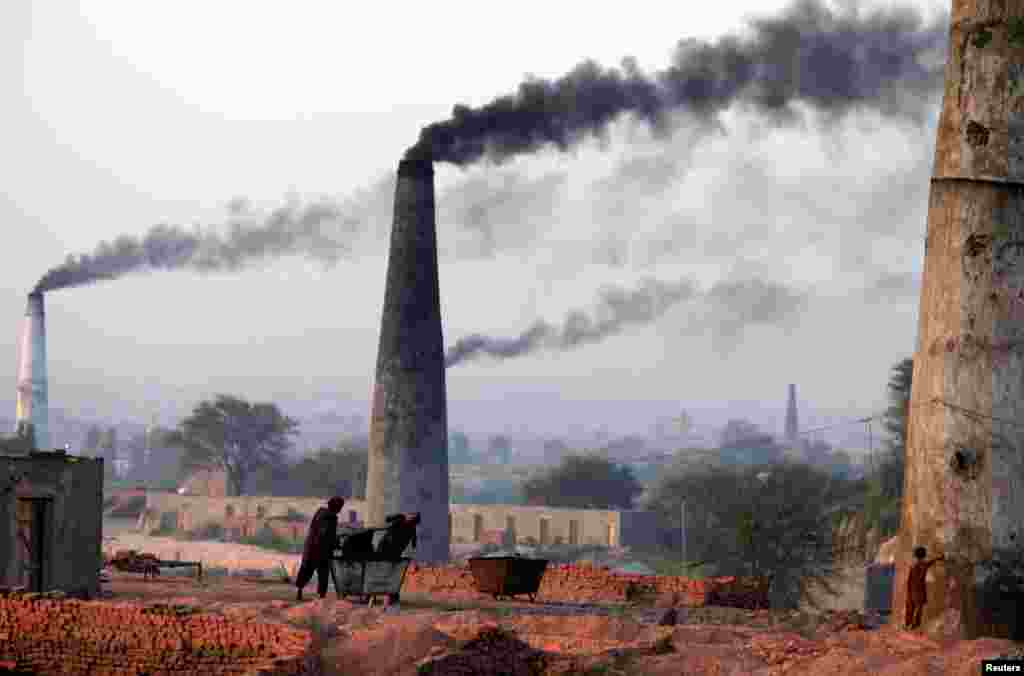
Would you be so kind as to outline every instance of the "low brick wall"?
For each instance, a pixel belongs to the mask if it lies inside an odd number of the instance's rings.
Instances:
[[[187,612],[173,607],[41,598],[39,594],[7,593],[0,597],[0,668],[38,673],[72,673],[132,676],[166,674],[273,676],[320,676],[320,667],[310,632],[278,625],[254,622],[237,622],[219,615]]]
[[[538,592],[538,599],[545,601],[586,603],[591,602],[619,602],[628,600],[631,590],[640,593],[654,594],[660,597],[676,597],[678,604],[694,607],[713,605],[748,608],[768,608],[767,590],[764,584],[741,578],[727,577],[698,580],[675,576],[626,575],[613,573],[606,568],[587,565],[559,564],[548,566]],[[482,596],[477,590],[474,578],[468,566],[422,566],[411,564],[403,585],[403,591],[422,594],[464,596]]]

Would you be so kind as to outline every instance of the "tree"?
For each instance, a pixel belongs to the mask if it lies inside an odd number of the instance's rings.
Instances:
[[[902,495],[907,433],[907,426],[909,419],[909,406],[913,373],[913,358],[905,358],[893,366],[890,371],[890,378],[887,386],[889,403],[884,415],[883,426],[889,437],[886,441],[886,452],[877,464],[876,472],[881,495],[886,498],[897,498]]]
[[[118,459],[118,440],[116,427],[109,427],[101,431],[99,444],[95,457],[104,459],[104,471],[105,479],[113,479],[118,477],[116,460]]]
[[[720,434],[720,446],[723,448],[731,448],[740,446],[749,441],[755,439],[762,437],[763,433],[757,425],[749,421],[742,419],[730,419],[723,428]]]
[[[116,427],[108,427],[101,435],[99,445],[99,453],[98,457],[103,457],[107,463],[112,465],[118,456],[118,439]]]
[[[755,424],[743,419],[731,419],[725,426],[720,435],[720,456],[725,464],[740,464],[755,465],[772,463],[782,460],[783,448],[777,444],[772,436],[765,433]]]
[[[333,447],[323,447],[299,460],[278,466],[266,466],[254,472],[249,484],[250,490],[256,493],[279,496],[314,497],[324,498],[336,495],[358,499],[365,499],[366,478],[368,465],[368,445],[361,440],[343,439]]]
[[[853,471],[853,460],[848,452],[840,450],[835,450],[828,455],[827,468],[833,476],[840,478],[849,478]]]
[[[835,554],[832,543],[833,517],[838,506],[856,498],[855,486],[806,464],[780,463],[743,468],[711,466],[665,476],[650,492],[646,506],[657,513],[679,533],[682,523],[681,509],[684,498],[686,503],[687,551],[689,560],[712,563],[720,574],[755,575],[769,580],[773,605],[792,608],[812,583],[817,583],[829,590],[828,579],[835,570]],[[671,544],[679,545],[678,534]]]
[[[24,455],[36,450],[35,434],[34,425],[29,422],[21,421],[17,424],[14,436],[4,438],[0,438],[0,453],[7,453],[17,455]]]
[[[449,462],[452,464],[471,464],[473,459],[472,452],[468,436],[463,432],[458,430],[453,432],[449,438]]]
[[[172,443],[173,430],[155,426],[150,429],[147,440],[151,451],[149,462],[145,465],[141,479],[158,486],[169,484],[178,484],[182,476],[182,466],[184,458],[184,449]]]
[[[82,455],[95,457],[100,446],[102,435],[101,429],[96,425],[89,425],[83,445],[83,449]]]
[[[605,455],[611,459],[616,459],[620,461],[632,460],[643,455],[647,452],[647,441],[643,436],[631,435],[624,437],[611,440],[605,444],[602,450],[602,455]]]
[[[545,464],[556,465],[560,463],[565,455],[569,453],[569,447],[562,439],[550,439],[543,442],[543,451]]]
[[[568,455],[559,466],[524,482],[522,490],[526,504],[558,507],[604,509],[631,509],[635,499],[644,489],[628,467],[594,455]]]
[[[280,467],[285,464],[285,453],[292,445],[290,437],[298,433],[298,421],[286,416],[272,403],[251,403],[238,397],[220,394],[212,401],[203,401],[194,408],[191,415],[181,422],[168,441],[184,450],[183,464],[187,469],[214,465],[225,471],[229,485],[236,495],[245,495],[252,476],[258,469]]]
[[[489,438],[488,453],[493,462],[497,464],[506,465],[510,464],[512,451],[510,439],[503,435],[496,435]]]

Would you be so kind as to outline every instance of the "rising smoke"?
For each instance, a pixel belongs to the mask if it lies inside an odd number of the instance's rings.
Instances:
[[[430,154],[434,160],[466,165],[486,157],[497,162],[549,146],[565,149],[604,130],[611,122],[628,113],[664,132],[668,128],[670,114],[681,110],[699,118],[697,125],[702,130],[716,129],[715,115],[736,101],[752,104],[762,113],[787,120],[790,105],[799,99],[837,116],[857,107],[921,121],[927,113],[928,95],[941,90],[948,16],[927,24],[914,8],[861,11],[855,5],[836,13],[816,0],[798,1],[779,17],[751,20],[751,37],[727,36],[712,44],[691,39],[679,42],[673,62],[666,70],[647,76],[628,60],[621,69],[606,69],[588,60],[557,81],[532,79],[521,84],[518,92],[477,108],[456,105],[451,118],[428,126],[408,155]],[[332,266],[348,254],[353,239],[376,220],[352,216],[346,205],[326,200],[306,205],[291,203],[260,219],[252,218],[242,201],[234,205],[226,235],[208,227],[155,226],[145,236],[125,235],[101,244],[90,254],[76,255],[47,272],[35,287],[43,292],[117,278],[131,272],[191,268],[202,272],[235,271],[260,261],[295,254]],[[469,200],[456,208],[479,236],[478,253],[491,254],[498,243],[487,220]],[[516,183],[496,187],[505,197],[492,195],[487,201],[513,212],[530,197]],[[600,256],[614,254],[614,237],[600,248]],[[381,208],[361,216],[379,216]]]
[[[706,329],[718,337],[733,340],[744,327],[756,324],[776,325],[790,318],[803,307],[804,296],[778,284],[759,280],[727,281],[719,283],[703,294],[694,282],[686,280],[671,283],[650,279],[632,290],[609,286],[600,291],[598,304],[592,315],[580,310],[571,310],[559,327],[543,321],[536,322],[520,335],[512,338],[497,338],[474,334],[461,339],[448,349],[445,359],[446,368],[487,356],[500,360],[522,356],[541,351],[567,351],[586,344],[599,342],[630,327],[647,325],[659,319],[675,306],[685,301],[702,300],[709,308],[705,319],[699,322],[699,329]]]
[[[750,21],[750,37],[727,36],[712,44],[690,38],[679,42],[671,66],[653,75],[643,74],[632,60],[625,60],[620,69],[603,67],[588,60],[557,80],[527,79],[516,91],[477,108],[456,104],[449,119],[429,124],[406,155],[465,166],[486,158],[496,163],[551,146],[563,151],[607,128],[614,121],[627,113],[658,131],[668,131],[670,113],[684,110],[708,120],[740,100],[782,121],[792,116],[792,104],[800,100],[836,117],[859,107],[923,122],[927,95],[942,86],[948,19],[943,17],[928,26],[914,8],[862,10],[854,3],[834,12],[818,0],[798,0],[778,17]]]
[[[329,266],[338,262],[347,252],[354,236],[363,226],[358,219],[346,218],[342,205],[327,199],[304,205],[294,200],[262,219],[253,212],[246,201],[241,199],[230,202],[226,232],[222,233],[212,228],[195,227],[191,230],[178,226],[155,225],[142,237],[124,235],[111,242],[101,242],[93,253],[68,257],[64,263],[48,271],[37,284],[36,290],[44,292],[114,279],[133,272],[189,268],[202,272],[237,271],[257,261],[291,255],[302,255]]]

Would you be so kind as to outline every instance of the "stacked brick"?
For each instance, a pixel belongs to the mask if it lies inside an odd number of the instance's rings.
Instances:
[[[219,615],[194,613],[189,608],[51,599],[38,594],[8,593],[0,597],[0,663],[11,669],[24,670],[30,673],[72,673],[129,676],[168,674],[185,675],[314,676],[319,674],[319,661],[309,632],[277,625],[251,622],[240,623]]]
[[[548,565],[538,593],[538,600],[550,602],[619,602],[631,600],[637,595],[650,594],[677,599],[679,604],[694,607],[714,605],[753,609],[768,607],[767,586],[760,581],[731,577],[713,578],[698,580],[675,576],[622,575],[602,567],[574,564]],[[433,594],[461,597],[478,595],[475,581],[468,566],[421,566],[414,564],[409,567],[403,586],[403,592]]]

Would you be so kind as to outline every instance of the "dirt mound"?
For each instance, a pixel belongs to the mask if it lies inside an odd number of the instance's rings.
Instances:
[[[960,641],[941,644],[920,634],[889,629],[872,631],[850,630],[820,640],[810,641],[794,635],[777,634],[773,635],[761,634],[751,639],[750,648],[769,665],[758,673],[766,676],[780,676],[784,674],[823,673],[839,673],[852,676],[916,676],[930,674],[946,676],[966,676],[980,673],[980,661],[1007,651],[1012,642],[998,639],[981,639],[974,641]]]
[[[337,635],[340,627],[346,624],[349,628],[366,626],[376,623],[381,616],[383,611],[353,604],[346,601],[327,598],[302,603],[283,610],[281,617],[286,622],[309,629],[318,630],[323,634],[329,636]]]
[[[515,633],[499,627],[490,627],[482,630],[473,638],[456,651],[424,662],[419,666],[418,674],[432,676],[475,676],[481,674],[500,674],[512,676],[541,676],[545,673],[549,657],[545,652],[536,649],[518,638]]]
[[[325,663],[338,666],[338,673],[349,673],[367,676],[388,676],[415,675],[419,664],[424,660],[436,655],[444,654],[456,647],[457,643],[452,637],[435,628],[429,615],[418,614],[407,617],[396,615],[359,627],[350,624],[342,628],[342,637],[325,648],[323,654]],[[495,673],[491,672],[472,672],[477,673]]]

